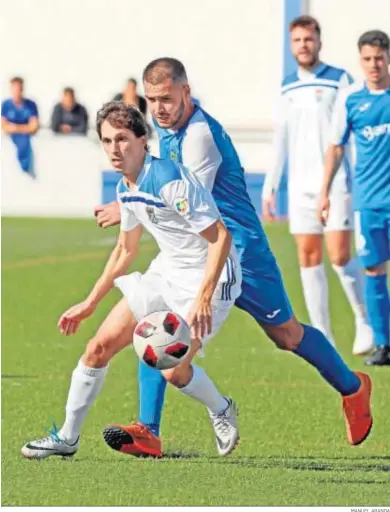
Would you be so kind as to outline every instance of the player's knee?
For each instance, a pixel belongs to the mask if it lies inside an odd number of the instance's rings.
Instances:
[[[364,271],[367,276],[378,276],[383,275],[387,273],[387,263],[383,263],[385,264],[382,264],[375,266],[366,267]]]
[[[316,251],[312,251],[300,250],[298,254],[299,262],[300,266],[303,267],[313,267],[321,264],[322,260],[322,256],[321,252]]]
[[[348,248],[343,249],[345,250],[338,251],[334,253],[329,254],[330,262],[331,260],[332,265],[339,267],[343,267],[347,265],[350,260],[351,257],[350,252]]]
[[[190,381],[192,376],[192,372],[190,368],[186,367],[182,367],[180,365],[172,369],[167,370],[163,370],[162,373],[164,377],[169,383],[175,387],[180,388],[185,387]]]
[[[100,368],[106,366],[109,362],[112,356],[112,352],[108,350],[107,346],[101,338],[94,337],[90,340],[87,346],[84,354],[82,359],[84,364],[89,367],[94,368]]]
[[[281,325],[273,326],[263,326],[264,329],[268,336],[275,344],[279,349],[283,350],[292,351],[296,350],[300,343],[302,339],[303,335],[303,327],[294,317],[289,320]]]

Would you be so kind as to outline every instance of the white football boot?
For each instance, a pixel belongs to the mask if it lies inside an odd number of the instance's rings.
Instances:
[[[71,444],[68,443],[59,437],[57,428],[54,424],[54,428],[51,432],[49,429],[49,436],[38,440],[32,441],[24,445],[21,450],[21,454],[28,459],[44,459],[51,456],[71,457],[76,453],[79,447],[79,438],[75,443]]]
[[[365,322],[358,322],[356,325],[356,331],[355,338],[352,351],[353,355],[363,355],[369,353],[374,347],[374,335],[372,330],[370,326]]]
[[[210,418],[215,432],[217,448],[219,455],[225,456],[231,453],[239,442],[239,433],[237,423],[238,408],[234,401],[230,398],[225,397],[228,405],[226,409],[219,414],[215,414],[209,411]]]

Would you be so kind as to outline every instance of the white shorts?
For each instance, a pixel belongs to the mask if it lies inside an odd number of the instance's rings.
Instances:
[[[127,275],[119,277],[114,281],[115,286],[119,288],[126,299],[132,312],[138,321],[151,313],[159,311],[170,310],[178,314],[185,319],[189,312],[196,298],[197,291],[193,294],[169,283],[157,272],[149,270],[144,274],[137,272]],[[221,297],[218,293],[219,287],[217,289],[212,300],[212,330],[211,334],[201,340],[203,344],[208,342],[218,331],[227,318],[231,309],[234,305],[235,300],[224,300],[215,297]],[[233,289],[232,298],[237,295]],[[240,282],[235,285],[240,289]]]
[[[300,196],[299,201],[292,197],[289,202],[289,223],[290,233],[295,234],[321,234],[331,231],[353,231],[353,214],[350,194],[336,194],[330,197],[331,205],[327,225],[324,227],[318,219],[318,210],[319,200],[318,196],[310,195]]]

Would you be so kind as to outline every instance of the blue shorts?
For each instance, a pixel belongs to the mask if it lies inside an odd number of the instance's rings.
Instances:
[[[260,245],[249,251],[247,247],[240,256],[242,271],[242,293],[235,303],[237,307],[247,312],[258,322],[262,324],[275,325],[279,325],[289,320],[293,315],[292,308],[286,292],[284,286],[280,271],[276,262],[275,258],[270,249]]]
[[[355,242],[357,253],[360,258],[364,268],[374,267],[386,262],[390,259],[390,209],[363,209],[355,213]]]

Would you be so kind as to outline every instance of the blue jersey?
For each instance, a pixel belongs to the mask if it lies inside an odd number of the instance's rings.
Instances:
[[[20,106],[15,105],[12,99],[5,100],[2,104],[2,111],[1,115],[8,121],[15,124],[27,124],[32,117],[38,117],[38,111],[36,103],[34,101],[24,98]]]
[[[365,84],[352,86],[341,92],[338,98],[334,112],[331,142],[336,145],[346,145],[351,133],[355,136],[356,150],[356,164],[353,182],[354,205],[356,210],[371,209],[390,209],[390,89],[379,91],[369,90]]]
[[[235,245],[239,252],[246,252],[249,240],[256,239],[258,246],[268,250],[268,242],[254,207],[248,195],[243,169],[236,151],[230,138],[221,125],[201,108],[196,105],[187,125],[175,132],[155,126],[160,139],[160,158],[169,158],[183,164],[198,177],[201,182],[210,189],[226,226],[232,235]]]
[[[247,191],[244,172],[236,151],[230,138],[221,125],[200,107],[195,104],[193,112],[186,125],[177,131],[163,129],[156,125],[156,129],[159,137],[160,157],[167,158],[183,164],[191,173],[195,174],[201,183],[211,191],[222,218],[232,237],[240,259],[242,270],[242,295],[236,300],[236,305],[250,314],[260,323],[280,324],[292,317],[292,310],[283,286],[281,275],[274,257],[269,247],[267,239]]]

